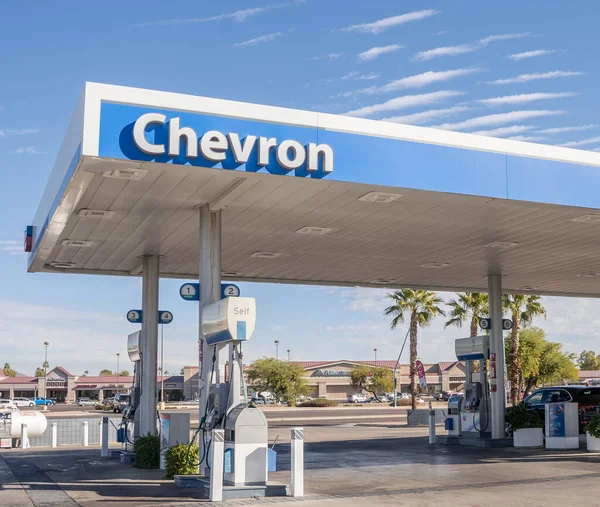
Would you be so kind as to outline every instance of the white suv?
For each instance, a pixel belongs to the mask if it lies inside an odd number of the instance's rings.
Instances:
[[[348,396],[348,402],[351,403],[362,403],[366,402],[367,398],[362,394],[353,394]]]

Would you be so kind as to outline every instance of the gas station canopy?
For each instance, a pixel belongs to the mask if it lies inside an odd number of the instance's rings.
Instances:
[[[199,278],[199,205],[222,211],[222,272],[223,279],[350,286],[407,287],[458,290],[487,290],[487,274],[502,274],[503,291],[556,295],[597,296],[600,273],[600,153],[596,153],[398,124],[162,92],[88,83],[79,101],[35,217],[28,267],[29,272],[63,272],[133,276],[141,274],[143,254],[159,254],[161,277]]]

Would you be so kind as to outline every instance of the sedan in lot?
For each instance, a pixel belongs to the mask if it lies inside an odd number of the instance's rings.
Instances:
[[[80,397],[77,401],[77,405],[80,406],[94,406],[96,403],[97,402],[93,400],[88,397]]]
[[[600,387],[592,387],[581,385],[574,385],[572,386],[563,386],[549,387],[536,390],[527,397],[523,401],[529,410],[537,412],[541,419],[545,421],[545,405],[548,403],[563,402],[574,402],[578,403],[580,433],[584,433],[584,428],[594,415],[600,412]]]
[[[34,407],[35,403],[33,400],[25,397],[13,397],[12,400],[18,407]]]

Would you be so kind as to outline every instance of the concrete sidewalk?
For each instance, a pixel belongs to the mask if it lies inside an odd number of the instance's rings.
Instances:
[[[530,506],[600,505],[600,455],[579,451],[547,451],[543,449],[524,450],[511,448],[489,449],[429,446],[423,429],[402,426],[376,427],[359,424],[308,428],[305,449],[305,498],[275,498],[229,501],[219,505],[285,505],[298,502],[310,506],[352,507],[398,505],[506,506],[512,503]],[[0,506],[16,507],[78,505],[85,507],[148,506],[152,505],[191,506],[198,503],[194,490],[179,489],[170,481],[164,481],[159,470],[140,470],[109,460],[100,460],[98,447],[84,450],[74,448],[14,450],[0,451]],[[289,483],[289,439],[282,434],[278,444],[278,472],[269,475],[274,482]]]

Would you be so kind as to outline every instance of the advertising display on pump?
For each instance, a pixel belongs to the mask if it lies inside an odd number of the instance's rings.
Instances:
[[[202,314],[202,333],[207,344],[212,345],[235,341],[249,341],[255,328],[256,316],[256,304],[254,298],[240,297],[231,298],[230,297],[204,307]]]

